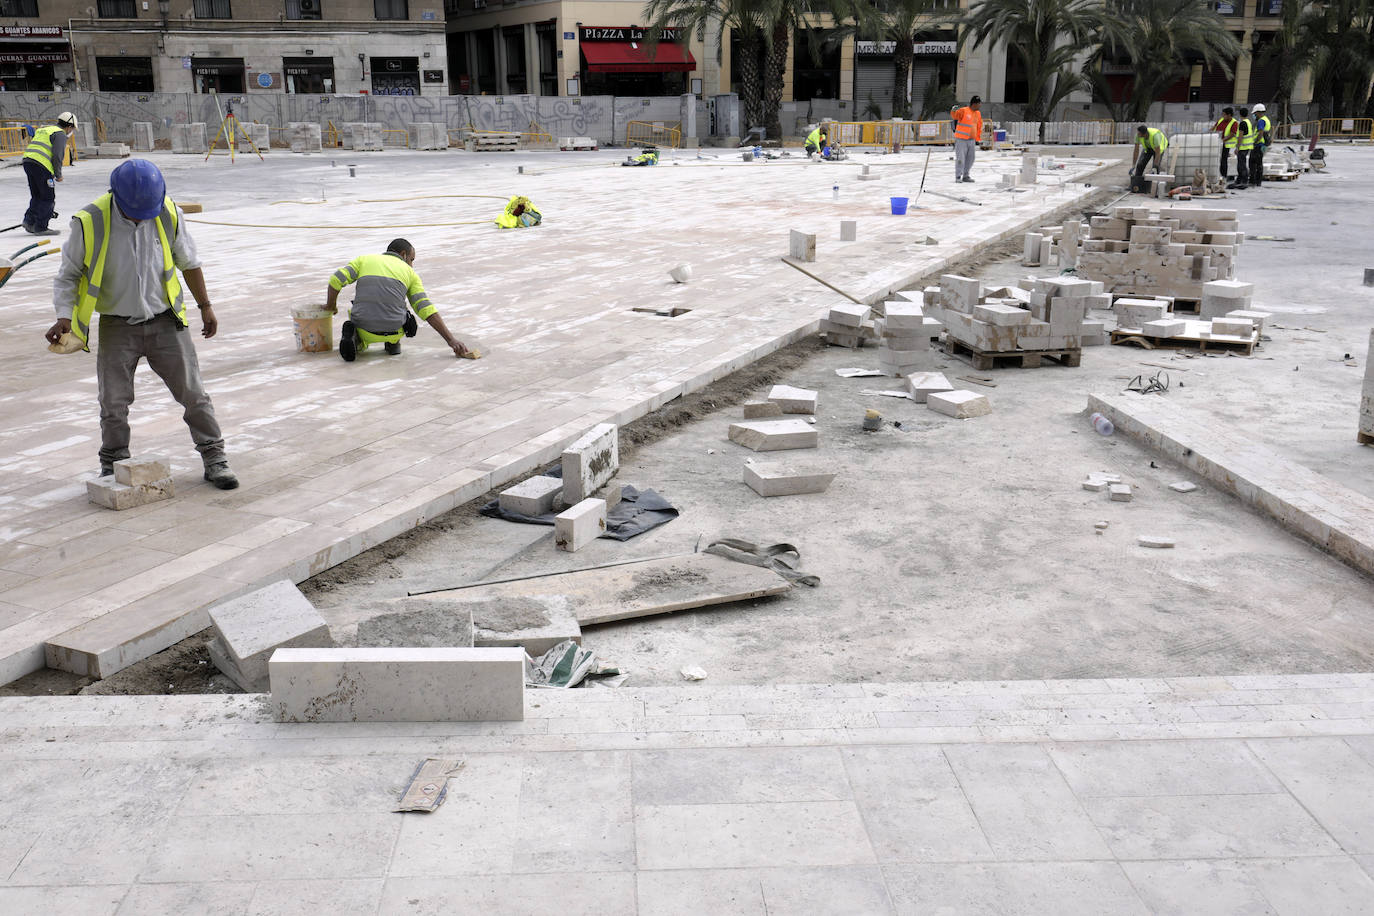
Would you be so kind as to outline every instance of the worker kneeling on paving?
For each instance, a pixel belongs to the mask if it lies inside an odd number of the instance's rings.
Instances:
[[[385,254],[361,255],[333,273],[328,285],[326,311],[336,314],[339,291],[345,286],[356,283],[357,287],[349,318],[343,323],[339,347],[341,358],[350,362],[371,343],[383,343],[386,354],[395,355],[401,353],[401,337],[414,337],[418,329],[417,316],[425,320],[441,335],[457,357],[469,357],[472,352],[450,332],[427,295],[413,265],[416,255],[413,245],[404,238],[392,240]]]
[[[130,457],[129,405],[133,402],[135,371],[140,360],[145,358],[181,406],[194,443],[203,460],[205,479],[220,489],[234,489],[239,483],[227,464],[223,440],[210,398],[204,389],[188,325],[182,285],[175,274],[178,268],[199,307],[204,338],[215,337],[218,325],[205,285],[199,257],[180,210],[166,193],[165,180],[156,164],[133,158],[116,167],[110,177],[111,190],[77,213],[54,282],[54,306],[59,319],[44,335],[55,352],[89,351],[90,321],[99,311],[97,368],[102,444],[99,452],[100,476],[112,475],[114,462]]]
[[[502,215],[494,221],[499,228],[526,228],[540,225],[542,221],[542,214],[527,197],[519,196],[512,196],[508,202]]]
[[[811,156],[819,155],[824,158],[829,158],[829,152],[828,135],[826,131],[817,126],[806,138],[804,148],[806,153]]]

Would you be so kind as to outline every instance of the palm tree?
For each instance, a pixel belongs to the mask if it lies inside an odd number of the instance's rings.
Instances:
[[[1170,87],[1189,74],[1194,62],[1201,61],[1212,66],[1219,66],[1231,76],[1230,64],[1241,52],[1240,44],[1228,29],[1224,20],[1206,0],[1111,0],[1104,21],[1100,56],[1112,53],[1129,57],[1134,75],[1131,97],[1122,107],[1123,120],[1139,121],[1145,118],[1152,103]]]
[[[700,38],[710,30],[715,33],[718,58],[725,44],[727,27],[740,40],[733,58],[740,76],[740,94],[742,131],[763,121],[763,72],[765,37],[771,37],[772,20],[769,16],[770,0],[647,0],[642,13],[649,26],[646,43],[651,50],[662,37],[663,29],[671,27],[683,28],[685,34],[696,33]]]
[[[1374,70],[1374,0],[1315,0],[1299,19],[1297,48],[1308,56],[1312,66],[1313,96],[1322,117],[1353,116],[1366,111],[1370,97],[1369,86]]]
[[[944,0],[863,0],[854,11],[857,32],[865,36],[895,42],[893,62],[895,86],[892,108],[893,118],[911,118],[910,76],[914,55],[915,33],[919,25],[928,27],[953,20],[957,14],[944,13]]]
[[[1024,62],[1028,83],[1028,97],[1024,111],[1026,121],[1040,121],[1040,140],[1044,140],[1045,120],[1061,101],[1085,83],[1075,64],[1075,59],[1088,48],[1096,45],[1095,33],[1104,19],[1101,4],[1095,0],[981,0],[962,19],[964,30],[960,37],[961,44],[971,39],[974,49],[990,42],[1002,42]]]
[[[1311,65],[1312,49],[1303,46],[1301,39],[1301,22],[1311,0],[1285,0],[1281,8],[1279,19],[1279,29],[1272,33],[1274,39],[1255,57],[1258,63],[1265,66],[1276,66],[1278,74],[1277,87],[1278,123],[1290,123],[1290,103],[1299,75]]]

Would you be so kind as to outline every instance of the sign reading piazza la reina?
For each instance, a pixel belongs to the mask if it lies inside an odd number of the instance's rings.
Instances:
[[[647,40],[649,29],[635,26],[627,27],[591,27],[583,26],[581,30],[581,41],[602,41],[641,42]],[[661,42],[676,42],[681,40],[683,30],[678,28],[663,28],[661,35]]]

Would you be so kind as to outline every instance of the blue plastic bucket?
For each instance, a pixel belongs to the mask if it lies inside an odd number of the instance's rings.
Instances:
[[[909,199],[906,197],[890,197],[891,209],[892,215],[906,215]]]
[[[1007,133],[1005,129],[998,129],[994,131],[994,140],[999,143],[1007,141]]]

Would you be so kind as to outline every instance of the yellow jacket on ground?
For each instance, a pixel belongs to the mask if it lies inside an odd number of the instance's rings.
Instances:
[[[536,226],[542,222],[542,214],[527,197],[519,196],[512,196],[508,202],[502,215],[496,218],[495,222],[498,227],[503,229]],[[517,208],[521,210],[520,214],[516,215]]]

